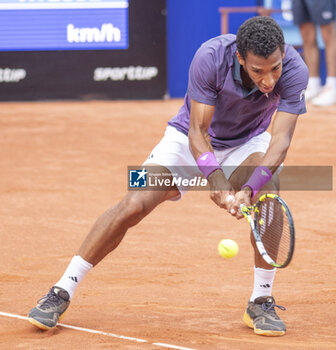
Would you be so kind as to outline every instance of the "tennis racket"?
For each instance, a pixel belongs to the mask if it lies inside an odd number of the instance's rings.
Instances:
[[[240,210],[249,223],[254,236],[257,248],[260,254],[267,263],[273,267],[282,268],[288,266],[293,256],[295,243],[295,232],[293,219],[290,211],[284,200],[277,195],[273,194],[264,194],[259,199],[257,203],[251,206],[240,205]]]

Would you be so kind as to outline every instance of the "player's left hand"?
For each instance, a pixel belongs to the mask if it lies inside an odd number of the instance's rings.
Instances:
[[[252,190],[247,187],[242,190],[236,193],[233,201],[229,211],[232,216],[236,217],[236,219],[240,219],[244,217],[243,216],[239,209],[241,204],[247,205],[247,206],[251,205],[251,200]]]

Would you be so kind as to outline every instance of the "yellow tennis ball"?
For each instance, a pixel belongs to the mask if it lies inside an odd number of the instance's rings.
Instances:
[[[218,245],[218,251],[220,255],[224,258],[228,259],[232,258],[236,256],[239,250],[239,248],[237,244],[234,240],[230,239],[224,239],[220,241]]]

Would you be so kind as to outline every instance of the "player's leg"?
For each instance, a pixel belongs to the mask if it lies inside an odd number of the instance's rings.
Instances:
[[[294,22],[299,28],[302,40],[303,53],[304,59],[308,67],[309,71],[309,80],[305,95],[306,101],[310,100],[316,96],[317,96],[321,89],[321,81],[319,71],[319,65],[320,55],[318,46],[317,42],[316,27],[312,18],[312,13],[311,2],[304,0],[292,0],[292,10]]]
[[[43,329],[49,329],[56,326],[59,317],[63,315],[77,286],[91,268],[104,258],[110,252],[118,246],[128,229],[135,225],[163,201],[180,197],[186,189],[163,185],[153,190],[138,190],[130,191],[121,202],[104,213],[96,222],[74,257],[61,278],[50,291],[29,314],[29,320],[35,325]],[[143,165],[148,168],[155,169],[155,175],[149,172],[148,177],[154,176],[158,183],[164,183],[171,174],[185,178],[192,178],[196,175],[193,170],[196,165],[195,161],[189,150],[188,137],[172,127],[167,127],[164,137],[154,149]]]
[[[160,191],[129,191],[123,200],[115,206],[104,213],[96,222],[79,249],[77,254],[94,266],[118,246],[128,229],[135,225],[154,209],[157,205],[166,200],[168,200],[179,195],[179,191],[175,188],[174,190]],[[161,168],[161,172],[168,173],[169,169]]]
[[[309,22],[300,25],[299,27],[303,42],[304,59],[309,69],[310,76],[315,77],[319,77],[319,51],[317,43],[316,28],[315,24]]]
[[[325,52],[327,72],[326,84],[324,86],[321,92],[312,101],[313,104],[317,106],[328,106],[332,105],[336,103],[336,39],[335,20],[330,23],[325,25],[320,26],[322,36],[325,46]]]
[[[300,25],[299,27],[302,38],[303,44],[303,54],[305,62],[309,70],[309,79],[307,88],[305,96],[307,101],[308,101],[317,96],[321,89],[321,82],[319,70],[320,62],[320,54],[317,42],[316,27],[314,23],[308,22]]]
[[[328,106],[336,103],[336,65],[335,61],[336,57],[335,22],[335,16],[336,6],[335,1],[327,0],[321,0],[317,1],[311,0],[304,0],[305,5],[310,18],[310,22],[314,24],[314,26],[319,26],[320,28],[325,48],[327,71],[327,80],[326,84],[316,97],[311,100],[312,104],[319,106]],[[314,58],[314,56],[310,57],[308,56],[313,54],[311,51],[305,57],[309,70],[316,69],[309,65],[310,60]],[[306,39],[309,43],[308,33]],[[319,55],[320,52],[318,46],[317,49]],[[307,88],[306,98],[309,91]],[[319,70],[317,71],[317,76],[319,76]],[[308,89],[310,86],[308,83]],[[319,69],[319,64],[317,67]]]
[[[29,321],[34,325],[41,329],[47,330],[55,327],[57,323],[64,314],[70,303],[71,298],[75,290],[81,281],[90,270],[94,266],[118,246],[128,229],[138,223],[158,205],[164,201],[177,197],[181,194],[176,187],[170,187],[169,190],[162,189],[161,191],[129,191],[125,197],[115,206],[104,213],[96,222],[82,244],[77,254],[71,261],[65,272],[59,281],[54,285],[46,296],[39,301],[38,305],[31,310],[28,316]],[[167,168],[156,166],[156,170],[166,174],[170,172]]]
[[[274,308],[279,306],[275,304],[275,300],[272,296],[272,290],[276,269],[267,264],[261,256],[256,246],[253,234],[250,233],[251,241],[254,251],[254,285],[252,294],[243,318],[244,322],[250,327],[253,328],[256,334],[270,336],[279,336],[284,335],[286,331],[286,327],[283,321],[277,315]],[[229,179],[235,190],[239,190],[248,179],[252,173],[256,165],[260,163],[264,153],[258,152],[248,156],[241,165],[234,171]],[[279,179],[276,173],[269,182],[263,187],[262,192],[273,193],[278,193],[279,189]],[[260,193],[255,196],[258,198]]]
[[[325,52],[327,69],[328,77],[336,77],[336,61],[335,63],[336,55],[336,38],[335,21],[332,21],[332,22],[326,25],[321,25],[320,27],[321,33],[325,46]]]

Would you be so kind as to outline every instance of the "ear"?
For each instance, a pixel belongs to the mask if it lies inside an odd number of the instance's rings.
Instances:
[[[240,64],[240,65],[244,66],[245,61],[241,56],[237,50],[236,53],[238,60]]]

